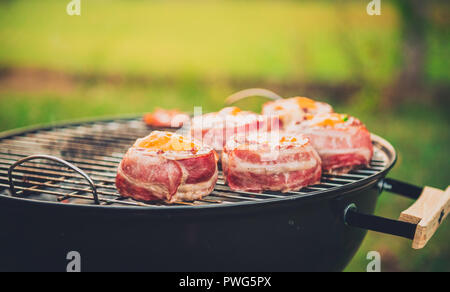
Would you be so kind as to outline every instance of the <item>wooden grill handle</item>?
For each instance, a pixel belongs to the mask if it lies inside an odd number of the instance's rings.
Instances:
[[[417,225],[412,247],[415,249],[421,249],[425,247],[428,242],[448,215],[450,211],[450,186],[444,191],[430,187],[425,187],[416,202],[409,208],[401,213],[399,220],[403,222],[412,223]]]

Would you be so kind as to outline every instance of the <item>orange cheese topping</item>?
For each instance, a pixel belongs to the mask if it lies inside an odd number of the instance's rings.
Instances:
[[[231,115],[235,116],[241,112],[243,111],[241,109],[237,107],[233,107],[230,113],[230,115]]]
[[[236,116],[243,111],[240,108],[236,107],[227,107],[218,112],[218,114],[221,116]]]
[[[189,139],[179,135],[173,133],[167,132],[154,131],[147,137],[139,141],[135,146],[140,148],[144,148],[150,151],[197,151],[201,148]]]
[[[282,106],[278,105],[279,106],[275,106],[274,109],[274,110],[279,111],[284,110],[284,108]]]
[[[306,120],[312,120],[314,117],[314,115],[310,114],[306,114],[305,117]]]
[[[317,109],[317,102],[309,98],[303,97],[293,97],[295,98],[284,99],[279,101],[271,102],[266,103],[265,106],[273,104],[274,105],[273,110],[278,111],[287,110],[291,107],[293,103],[299,105],[297,106],[301,109],[306,109],[313,110]]]
[[[280,141],[280,143],[293,143],[298,141],[297,138],[293,137],[282,137]]]
[[[298,97],[296,98],[297,104],[298,104],[300,108],[304,109],[305,108],[310,109],[312,110],[317,109],[317,105],[315,101],[311,99],[304,97]]]
[[[310,118],[313,120],[313,125],[316,126],[320,126],[324,127],[328,126],[333,127],[339,124],[345,123],[348,119],[348,115],[344,114],[332,113],[327,115],[319,116],[315,116],[314,118]]]

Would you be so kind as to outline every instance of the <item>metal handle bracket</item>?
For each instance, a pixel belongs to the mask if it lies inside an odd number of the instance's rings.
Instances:
[[[8,169],[8,174],[10,189],[12,196],[16,196],[15,187],[13,177],[13,172],[17,166],[21,165],[28,161],[40,159],[48,160],[56,162],[66,166],[81,175],[85,179],[87,180],[92,190],[94,200],[97,205],[100,205],[100,202],[98,196],[96,187],[93,181],[85,172],[74,165],[62,159],[55,157],[47,155],[34,155],[19,160],[10,166],[9,171]]]

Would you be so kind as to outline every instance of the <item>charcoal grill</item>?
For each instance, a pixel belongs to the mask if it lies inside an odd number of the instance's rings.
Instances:
[[[440,210],[429,210],[434,218],[429,219],[428,213],[418,218],[398,221],[372,216],[378,195],[384,188],[418,200],[424,189],[384,177],[395,164],[396,156],[394,148],[383,139],[373,134],[375,154],[370,166],[339,175],[325,174],[319,184],[290,193],[266,192],[261,194],[232,191],[226,186],[221,173],[216,188],[212,194],[200,200],[169,205],[162,202],[140,202],[120,197],[115,187],[116,170],[124,154],[136,139],[147,135],[152,130],[137,117],[106,120],[100,120],[14,131],[3,134],[0,139],[0,240],[5,247],[0,250],[0,270],[65,270],[65,255],[73,249],[82,255],[84,270],[214,271],[253,271],[342,270],[354,255],[368,230],[373,230],[412,239],[417,249],[426,243],[433,233],[418,236],[422,218],[441,224],[449,209],[448,194],[432,189],[441,200],[433,205]],[[417,202],[425,200],[429,192]]]

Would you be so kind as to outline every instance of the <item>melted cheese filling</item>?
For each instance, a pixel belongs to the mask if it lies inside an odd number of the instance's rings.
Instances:
[[[310,109],[312,110],[317,109],[317,105],[315,101],[309,98],[303,97],[297,97],[296,100],[297,103],[301,109]]]
[[[192,151],[196,152],[200,150],[200,146],[195,143],[189,139],[184,137],[183,136],[168,132],[154,131],[147,137],[138,141],[134,147],[147,149],[149,151],[172,151],[176,152],[185,151]]]
[[[342,124],[348,121],[349,116],[345,114],[331,113],[329,114],[312,116],[314,115],[308,115],[307,114],[306,119],[310,121],[310,125],[315,126],[327,127],[328,126],[333,127],[339,124]]]

